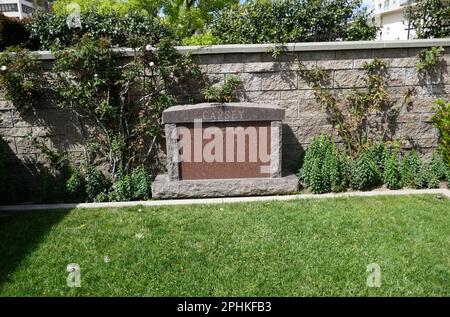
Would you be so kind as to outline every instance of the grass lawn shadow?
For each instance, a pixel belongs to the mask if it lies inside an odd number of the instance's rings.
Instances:
[[[0,212],[0,286],[8,281],[11,273],[15,271],[23,260],[32,253],[36,249],[47,234],[51,231],[52,227],[59,223],[70,210],[57,210],[41,212],[37,211],[31,212]]]

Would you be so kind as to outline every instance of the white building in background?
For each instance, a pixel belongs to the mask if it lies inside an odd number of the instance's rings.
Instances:
[[[378,40],[405,40],[414,38],[415,33],[414,30],[410,29],[408,21],[404,17],[404,10],[408,4],[408,0],[373,0],[373,13],[376,25],[382,28],[378,36]]]
[[[50,11],[50,6],[49,1],[45,0],[0,0],[0,10],[5,16],[10,17],[21,19],[31,16],[33,12],[37,10]]]

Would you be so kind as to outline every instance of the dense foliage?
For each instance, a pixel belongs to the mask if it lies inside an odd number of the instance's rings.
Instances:
[[[271,43],[304,42],[346,40],[370,40],[376,37],[377,28],[368,22],[368,13],[361,8],[361,0],[329,0],[325,1],[309,0],[297,0],[269,1],[249,1],[238,8],[229,9],[220,11],[212,23],[211,29],[213,36],[219,39],[219,43]]]
[[[81,13],[89,12],[94,10],[96,12],[102,14],[116,13],[124,15],[130,12],[138,12],[156,16],[159,11],[164,0],[128,0],[124,1],[120,0],[56,0],[52,7],[53,11],[58,15],[65,15],[79,11]]]
[[[348,160],[345,155],[341,155],[329,136],[320,136],[312,141],[307,150],[305,155],[303,167],[299,171],[298,176],[312,192],[317,193],[332,192],[340,192],[345,190],[348,185],[348,173],[349,169]]]
[[[384,185],[390,189],[398,189],[403,187],[412,188],[437,188],[440,183],[448,178],[449,168],[444,162],[441,155],[434,153],[431,159],[426,161],[422,160],[416,151],[403,154],[394,146],[383,143],[376,143],[365,146],[355,158],[351,159],[346,151],[340,150],[333,143],[329,136],[321,136],[314,139],[306,150],[303,164],[298,174],[304,185],[313,193],[320,193],[345,191],[350,187],[357,190],[369,190]]]
[[[89,132],[83,136],[86,147],[86,156],[81,163],[74,160],[68,153],[51,150],[44,144],[31,136],[32,142],[51,162],[50,169],[40,165],[37,171],[48,190],[39,197],[40,201],[95,201],[141,199],[148,199],[150,195],[150,172],[146,167],[155,165],[155,155],[164,131],[161,121],[162,111],[176,103],[193,101],[192,98],[200,95],[200,91],[206,84],[197,65],[193,63],[189,55],[182,55],[174,47],[170,40],[162,39],[153,46],[147,45],[136,50],[134,58],[120,58],[121,52],[111,49],[111,41],[106,38],[93,39],[86,34],[75,44],[64,49],[53,47],[54,59],[51,80],[45,80],[44,71],[32,52],[22,49],[11,49],[0,54],[1,69],[0,74],[1,89],[6,98],[12,101],[19,111],[36,107],[32,100],[39,100],[37,94],[50,93],[57,100],[60,107],[64,108],[89,125]],[[233,90],[224,89],[224,96],[232,97]]]
[[[0,51],[1,51],[10,46],[22,45],[27,47],[33,49],[37,48],[35,43],[30,40],[30,36],[29,32],[26,27],[29,22],[29,19],[21,20],[7,17],[0,11]]]
[[[225,78],[224,82],[216,85],[210,85],[205,87],[202,92],[205,99],[210,102],[220,102],[222,103],[227,102],[231,102],[235,101],[235,97],[238,89],[242,83],[239,77],[234,75],[230,75]]]
[[[224,9],[235,10],[239,3],[239,0],[163,0],[161,7],[164,23],[172,28],[182,43],[193,45],[196,40],[198,44],[205,45],[216,44],[217,40],[208,31],[208,26],[212,23],[219,12]]]
[[[43,86],[41,63],[36,53],[29,53],[28,49],[23,49],[16,47],[10,47],[0,53],[0,86],[5,98],[14,102],[18,105],[22,107],[26,105],[30,106],[36,102],[41,95]]]
[[[450,103],[442,99],[438,99],[436,103],[434,110],[436,112],[432,119],[433,124],[439,131],[439,143],[441,152],[444,159],[450,167]]]
[[[174,35],[167,26],[164,26],[159,18],[151,16],[131,12],[124,15],[116,12],[101,14],[92,11],[88,11],[80,15],[80,28],[67,23],[68,15],[40,14],[34,17],[29,27],[31,38],[40,43],[40,49],[50,49],[55,46],[64,47],[74,45],[80,41],[83,37],[88,37],[93,40],[101,38],[109,38],[111,46],[120,47],[136,47],[145,45],[158,43],[161,39],[174,39]]]
[[[411,28],[415,30],[417,38],[445,38],[450,36],[450,5],[448,1],[442,0],[418,0],[416,1],[410,1],[410,5],[406,6],[404,13],[406,20],[409,20]]]
[[[372,146],[368,146],[362,149],[358,156],[351,162],[351,184],[352,188],[360,190],[367,190],[381,185],[383,180],[385,153],[383,148],[377,145]]]
[[[110,45],[107,39],[93,40],[85,37],[80,43],[72,47],[55,52],[54,70],[57,75],[55,89],[60,97],[61,106],[73,111],[80,117],[87,118],[97,126],[96,140],[89,143],[89,164],[98,158],[105,159],[109,166],[108,170],[111,174],[113,187],[111,191],[118,197],[131,199],[133,184],[135,169],[143,164],[147,164],[153,153],[157,139],[163,134],[161,119],[162,111],[175,104],[179,94],[195,95],[190,80],[201,81],[201,73],[197,66],[191,62],[189,56],[179,54],[168,41],[162,40],[151,50],[141,49],[132,61],[124,65],[117,63],[116,53],[109,49]],[[140,98],[132,98],[132,89],[142,91]]]

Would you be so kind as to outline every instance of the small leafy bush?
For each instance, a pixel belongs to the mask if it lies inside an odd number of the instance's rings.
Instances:
[[[190,37],[183,38],[182,41],[182,45],[187,45],[185,46],[193,45],[202,46],[218,44],[218,39],[212,35],[210,31],[207,32],[203,34],[195,34]]]
[[[98,201],[97,197],[100,196],[106,192],[110,186],[108,179],[97,169],[93,166],[88,166],[86,170],[85,181],[86,195],[87,201]]]
[[[66,182],[66,190],[69,201],[80,202],[86,201],[86,183],[84,178],[82,174],[79,170],[80,169],[74,169],[72,173]]]
[[[147,200],[151,198],[151,175],[149,171],[146,167],[142,165],[137,168],[133,170],[131,176],[133,188],[133,199],[142,200]]]
[[[143,200],[148,200],[151,196],[151,180],[149,171],[142,165],[137,168],[133,170],[131,174],[127,175],[121,171],[117,174],[117,178],[113,185],[113,190],[110,194],[110,200],[115,201]]]
[[[420,182],[421,180],[421,188],[437,188],[439,187],[440,181],[438,176],[433,169],[433,168],[430,162],[423,164],[419,174]]]
[[[383,178],[384,184],[390,189],[397,189],[401,188],[402,183],[401,182],[401,176],[400,169],[399,158],[398,154],[396,150],[392,150],[385,161],[384,165]]]
[[[432,119],[433,126],[439,130],[439,144],[441,153],[444,160],[450,167],[450,102],[446,102],[446,101],[442,99],[438,99],[435,104],[434,111],[436,112]]]
[[[378,147],[367,147],[361,151],[357,158],[352,162],[351,167],[351,184],[354,189],[361,190],[366,190],[378,186],[382,184],[382,180],[383,170],[379,167],[384,164],[381,163],[384,158],[384,154],[380,153]]]
[[[443,158],[439,153],[433,152],[432,157],[430,163],[430,167],[433,173],[439,179],[437,180],[443,181],[447,180],[448,174],[447,176],[448,171],[448,167]]]
[[[227,76],[222,84],[218,85],[211,85],[203,89],[202,92],[205,99],[210,102],[221,102],[219,103],[231,102],[235,100],[237,91],[240,86],[242,82],[238,76]]]
[[[424,187],[423,180],[421,176],[421,171],[423,167],[423,164],[416,151],[414,150],[404,156],[401,163],[401,179],[403,187],[416,188],[420,188]]]
[[[348,176],[349,166],[348,161],[345,155],[341,155],[329,136],[321,136],[314,139],[308,147],[305,154],[304,163],[298,174],[310,191],[314,193],[324,193],[332,191],[336,192],[345,191],[348,185]]]

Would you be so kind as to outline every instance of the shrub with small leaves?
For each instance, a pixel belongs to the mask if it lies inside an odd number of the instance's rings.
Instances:
[[[86,170],[86,180],[85,178],[86,186],[86,194],[88,201],[97,201],[97,196],[102,194],[102,193],[106,192],[109,186],[108,181],[104,175],[98,170],[93,166],[89,166]]]
[[[424,184],[422,179],[420,175],[423,165],[421,160],[415,150],[414,150],[404,156],[401,163],[401,181],[403,187],[416,188],[423,188]]]
[[[133,198],[139,200],[146,200],[150,199],[151,195],[151,176],[149,170],[142,165],[132,171],[131,176],[133,188]]]
[[[369,147],[362,150],[357,158],[352,162],[351,167],[351,183],[353,188],[359,190],[366,190],[381,185],[382,181],[382,172],[379,166],[379,159],[376,154],[377,153],[373,148]]]
[[[401,176],[400,169],[399,158],[398,154],[396,150],[392,150],[385,161],[383,176],[383,180],[385,185],[390,189],[397,189],[401,188]]]
[[[126,174],[121,170],[119,170],[117,174],[117,178],[114,182],[113,185],[113,190],[110,194],[110,200],[113,201],[127,201],[131,200],[133,195],[132,180],[131,175]]]
[[[122,169],[118,172],[117,177],[113,185],[113,189],[108,198],[113,201],[145,200],[149,199],[151,196],[151,180],[149,171],[142,165],[132,171],[131,174],[125,174]]]
[[[298,174],[310,191],[314,193],[337,192],[344,191],[348,185],[348,173],[349,169],[348,164],[348,160],[345,155],[341,154],[336,147],[329,136],[321,136],[314,139],[307,149],[305,155],[303,167],[300,169]]]
[[[447,180],[447,177],[448,167],[443,158],[439,153],[433,152],[432,157],[430,163],[430,167],[438,179],[438,180],[443,181]]]
[[[86,183],[84,177],[80,171],[78,170],[80,169],[74,169],[72,173],[66,182],[66,190],[68,197],[66,198],[70,201],[78,202],[87,200],[86,199]]]
[[[440,183],[438,176],[433,169],[431,162],[423,164],[423,165],[418,176],[421,182],[422,188],[438,188]]]

